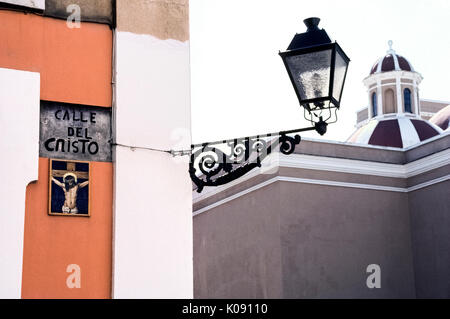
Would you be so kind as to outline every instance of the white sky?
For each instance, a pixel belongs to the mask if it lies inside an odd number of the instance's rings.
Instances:
[[[450,69],[450,0],[386,0],[381,1],[349,0],[332,1],[326,0],[190,0],[192,100],[192,141],[196,143],[305,127],[309,124],[303,120],[303,114],[278,52],[286,49],[294,35],[306,31],[303,19],[315,16],[322,18],[319,27],[325,29],[331,38],[339,43],[351,60],[339,113],[339,121],[328,127],[328,131],[322,138],[315,132],[301,134],[310,137],[344,141],[353,132],[356,119],[355,111],[368,104],[366,90],[362,82],[377,59],[386,53],[388,40],[394,40],[393,50],[408,59],[413,66],[424,78],[420,88],[420,98],[450,101],[449,79]]]

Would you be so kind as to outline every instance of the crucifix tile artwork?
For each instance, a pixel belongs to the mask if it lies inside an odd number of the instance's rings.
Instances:
[[[88,162],[70,161],[57,160],[51,159],[50,164],[49,189],[49,215],[85,216],[90,216],[89,205],[90,192],[89,189],[90,178],[89,170],[90,166]]]

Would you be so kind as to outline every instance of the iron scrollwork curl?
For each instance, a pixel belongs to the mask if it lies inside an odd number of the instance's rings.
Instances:
[[[295,150],[295,146],[300,143],[301,139],[300,135],[295,135],[295,137],[288,136],[284,134],[281,134],[279,138],[280,146],[280,152],[285,155],[289,155],[293,153]]]
[[[287,155],[292,154],[295,150],[296,145],[300,143],[301,139],[300,135],[291,136],[287,135],[302,131],[313,130],[316,128],[312,127],[308,128],[295,130],[241,138],[201,144],[191,146],[191,155],[189,172],[192,180],[197,187],[197,192],[201,192],[205,186],[217,186],[225,184],[244,175],[253,169],[261,166],[261,162],[271,153],[273,149],[279,145],[279,149],[281,153]]]

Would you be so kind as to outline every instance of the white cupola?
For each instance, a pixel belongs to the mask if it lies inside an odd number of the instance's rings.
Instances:
[[[415,71],[409,61],[395,52],[392,48],[392,41],[388,41],[389,49],[386,55],[378,60],[371,69],[370,75],[363,80],[367,90],[369,100],[368,113],[368,119],[365,124],[361,126],[348,138],[347,142],[399,148],[406,148],[426,140],[444,132],[440,127],[421,118],[420,116],[419,91],[418,87],[423,78],[419,73]]]
[[[419,116],[420,112],[419,97],[419,85],[423,78],[419,73],[414,70],[410,62],[405,58],[397,54],[392,48],[393,41],[388,41],[389,49],[384,57],[378,59],[371,69],[370,75],[362,81],[367,89],[369,101],[368,115],[369,119],[373,118],[396,115],[395,114],[408,116],[413,115]]]

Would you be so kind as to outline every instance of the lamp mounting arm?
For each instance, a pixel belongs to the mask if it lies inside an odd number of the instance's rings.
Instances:
[[[244,175],[253,169],[261,166],[261,162],[278,146],[281,153],[287,155],[292,154],[295,150],[295,146],[301,142],[301,137],[297,133],[314,130],[324,134],[324,126],[326,132],[326,123],[322,122],[320,127],[317,125],[310,127],[278,132],[231,139],[191,145],[191,154],[189,168],[189,172],[192,180],[197,187],[197,192],[201,193],[205,186],[217,186],[225,184],[234,180]],[[291,134],[295,134],[295,136],[288,136]]]

